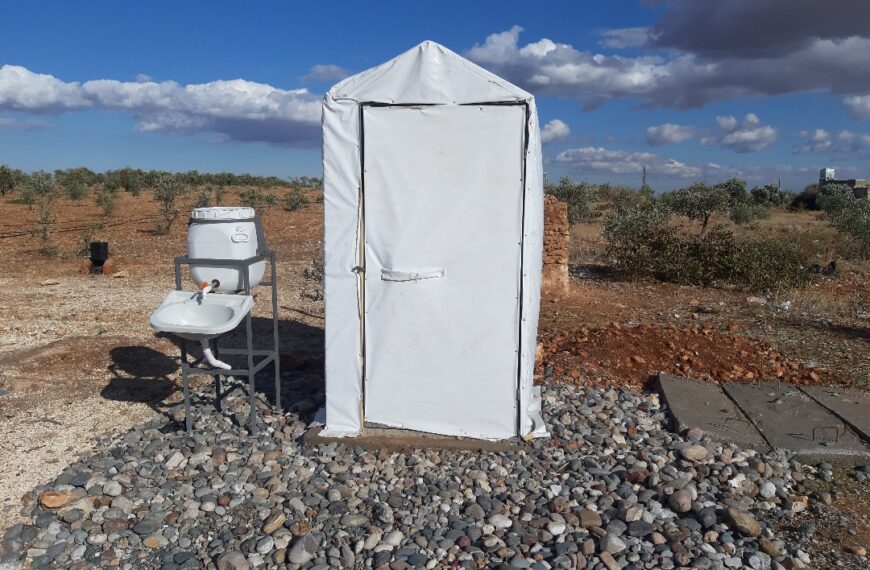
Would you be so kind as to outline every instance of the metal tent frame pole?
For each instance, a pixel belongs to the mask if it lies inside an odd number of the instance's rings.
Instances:
[[[219,354],[234,355],[245,355],[247,368],[220,369],[200,367],[202,358],[190,363],[188,359],[188,340],[182,339],[181,347],[181,361],[186,430],[189,434],[192,430],[192,417],[190,409],[189,376],[195,374],[212,375],[215,379],[215,405],[218,410],[222,410],[221,399],[236,388],[231,386],[226,392],[221,392],[221,376],[244,376],[248,378],[249,403],[250,407],[249,428],[253,435],[257,435],[256,408],[255,375],[270,363],[274,363],[274,372],[276,407],[281,410],[279,341],[278,326],[277,275],[276,270],[275,253],[271,250],[263,250],[257,255],[243,260],[233,259],[202,259],[185,256],[176,257],[174,261],[176,290],[182,290],[182,266],[188,265],[237,268],[243,277],[243,292],[247,295],[251,294],[249,269],[254,264],[268,259],[271,273],[269,282],[261,282],[260,285],[271,287],[273,343],[272,350],[257,350],[253,349],[252,308],[245,316],[246,345],[244,349],[219,349],[218,341],[223,334],[210,340],[216,358]],[[255,357],[261,359],[255,363]]]

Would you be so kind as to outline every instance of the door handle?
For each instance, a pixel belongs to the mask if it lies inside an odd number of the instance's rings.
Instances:
[[[446,268],[426,268],[407,270],[388,269],[384,268],[381,272],[381,279],[385,281],[399,282],[416,281],[427,279],[446,278]]]

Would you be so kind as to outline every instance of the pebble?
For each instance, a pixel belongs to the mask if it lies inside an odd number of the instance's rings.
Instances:
[[[278,414],[258,394],[259,435],[248,433],[246,391],[234,391],[224,398],[223,411],[215,410],[210,387],[192,392],[196,430],[187,436],[182,425],[162,415],[110,439],[28,497],[27,523],[13,527],[0,541],[0,564],[17,564],[29,555],[41,557],[32,566],[190,569],[204,567],[232,570],[273,567],[317,569],[358,567],[376,570],[457,567],[560,569],[567,568],[671,569],[682,564],[699,568],[788,567],[789,559],[807,567],[811,562],[799,539],[774,535],[784,518],[825,501],[801,488],[798,481],[816,471],[791,464],[784,453],[757,454],[726,443],[705,448],[703,431],[692,428],[684,437],[669,431],[667,410],[655,395],[623,390],[554,384],[543,386],[543,414],[553,438],[534,440],[520,449],[498,453],[474,451],[366,451],[350,440],[311,447],[300,439],[313,414],[323,403],[323,380],[313,372],[292,372],[283,377],[288,413]],[[168,414],[184,418],[180,405]],[[831,471],[818,467],[818,478]]]

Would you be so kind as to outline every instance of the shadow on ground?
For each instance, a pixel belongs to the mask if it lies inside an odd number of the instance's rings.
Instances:
[[[147,346],[122,346],[110,350],[111,363],[108,368],[112,375],[108,384],[102,389],[101,394],[105,399],[146,404],[159,413],[173,420],[171,409],[178,404],[166,402],[168,398],[180,390],[180,351],[183,340],[173,335],[158,333],[157,337],[171,340],[179,352],[168,355]],[[324,361],[324,329],[290,319],[278,319],[282,405],[283,411],[296,411],[305,419],[311,419],[324,400],[325,390],[323,373]],[[272,348],[272,319],[254,316],[252,325],[255,349]],[[257,376],[255,383],[256,391],[264,396],[274,407],[275,401],[275,381],[273,365],[267,365]],[[236,329],[218,338],[219,348],[244,348],[246,343],[244,322]],[[191,363],[202,355],[198,342],[187,342],[188,359]],[[234,355],[220,358],[237,368],[247,368],[245,356]],[[244,377],[231,381],[223,380],[221,387],[247,390]],[[204,375],[196,375],[198,386],[208,381]]]

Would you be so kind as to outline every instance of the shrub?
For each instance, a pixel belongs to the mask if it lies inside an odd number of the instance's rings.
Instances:
[[[766,205],[748,202],[741,202],[731,206],[729,214],[730,219],[736,224],[741,225],[746,225],[756,220],[769,218],[771,214],[771,207]]]
[[[715,188],[723,191],[728,195],[730,208],[740,204],[745,203],[749,200],[749,196],[747,193],[747,186],[746,181],[735,177],[715,185]]]
[[[52,256],[57,255],[57,248],[51,241],[54,225],[56,221],[55,204],[56,197],[55,180],[53,174],[43,171],[37,171],[28,176],[22,189],[22,196],[27,195],[31,201],[29,205],[38,202],[39,208],[38,234],[42,243],[40,251],[43,255]]]
[[[210,187],[202,187],[197,191],[193,207],[196,208],[205,208],[211,206],[211,196],[212,192]]]
[[[159,235],[164,235],[169,233],[174,222],[178,218],[179,214],[177,203],[178,198],[186,192],[186,188],[180,178],[173,174],[169,173],[161,173],[154,179],[154,198],[160,205],[159,215],[155,227],[155,232]]]
[[[24,174],[19,170],[11,168],[5,165],[0,164],[0,196],[4,196],[12,191],[24,181]]]
[[[699,182],[687,187],[672,191],[662,196],[663,204],[672,212],[686,217],[692,220],[701,221],[701,235],[706,233],[710,220],[714,214],[727,211],[730,204],[730,195],[723,187],[710,185]]]
[[[288,194],[285,199],[284,209],[290,211],[295,211],[304,208],[309,205],[309,200],[300,188],[293,188]]]
[[[567,205],[569,223],[592,221],[597,216],[592,206],[594,202],[598,197],[598,188],[585,182],[575,183],[568,177],[562,177],[557,185],[545,184],[546,193],[554,196]]]
[[[275,194],[263,192],[262,189],[256,186],[253,186],[239,193],[241,204],[254,208],[259,213],[265,212],[270,207],[277,203],[278,200]]]
[[[777,238],[773,239],[753,239],[742,241],[731,257],[728,269],[728,281],[753,291],[776,291],[782,289],[804,287],[810,282],[809,261],[798,245],[787,239]]]
[[[226,191],[226,186],[223,184],[218,184],[215,190],[215,204],[218,206],[222,205],[223,201]]]
[[[141,170],[129,168],[123,168],[118,170],[108,171],[103,175],[103,182],[106,187],[112,190],[117,190],[122,188],[135,196],[139,196],[145,176],[145,173]]]
[[[806,285],[810,278],[805,257],[796,245],[784,240],[739,240],[730,232],[717,228],[699,236],[682,236],[670,225],[667,211],[657,205],[651,207],[619,210],[608,217],[604,224],[604,235],[608,242],[606,250],[617,272],[630,277],[653,277],[661,280],[684,284],[710,285],[720,281],[752,290],[773,290]]]
[[[851,187],[845,185],[827,184],[820,190],[817,199],[817,203],[837,230],[855,239],[866,253],[870,252],[870,201],[856,198]]]
[[[102,209],[103,215],[105,218],[111,217],[117,205],[118,195],[117,189],[102,183],[97,190],[94,197],[95,203]]]
[[[96,184],[101,181],[101,176],[84,167],[79,167],[62,170],[55,170],[55,178],[58,186],[62,188],[67,197],[73,200],[82,200],[87,194],[88,187]]]
[[[756,186],[750,192],[753,203],[769,207],[778,207],[786,205],[793,200],[794,195],[787,191],[783,191],[778,185],[772,184],[768,184],[762,187]]]
[[[795,210],[818,210],[819,208],[817,201],[819,190],[818,184],[810,184],[800,193],[793,197],[788,207]]]

